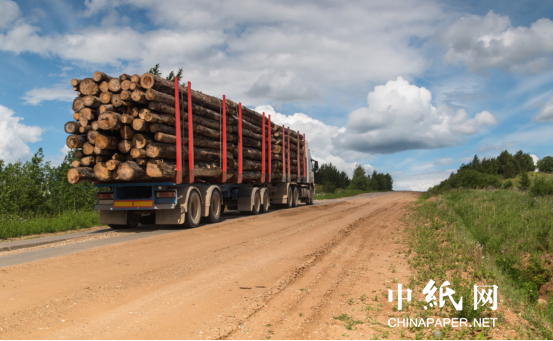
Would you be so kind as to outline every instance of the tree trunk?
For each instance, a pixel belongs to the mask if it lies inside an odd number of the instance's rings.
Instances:
[[[146,134],[139,133],[135,134],[132,140],[133,146],[135,148],[139,148],[143,149],[146,148],[147,144],[151,143],[154,139],[154,136],[150,134]]]
[[[134,119],[132,125],[133,129],[137,131],[145,132],[149,132],[150,130],[149,125],[150,124],[141,119]]]
[[[132,123],[134,119],[131,115],[126,114],[122,114],[124,115],[121,115],[121,123],[125,125],[132,125]]]
[[[94,166],[94,173],[97,179],[101,181],[105,181],[109,180],[112,176],[112,171],[107,167],[106,163],[102,162],[98,163]]]
[[[81,159],[84,155],[85,154],[81,151],[83,150],[75,150],[74,153],[74,157],[78,159]]]
[[[152,123],[160,123],[170,125],[175,125],[176,121],[175,120],[175,116],[166,114],[164,114],[153,112],[149,109],[142,109],[139,115],[143,115],[143,119],[147,122]]]
[[[72,184],[76,184],[79,183],[92,181],[96,180],[93,169],[88,167],[81,167],[77,168],[73,168],[69,170],[67,174],[68,182]]]
[[[145,149],[136,148],[132,148],[130,152],[130,155],[135,159],[143,158],[147,158],[149,157],[147,154]]]
[[[122,163],[119,167],[117,171],[118,177],[122,180],[128,181],[143,178],[146,174],[145,169],[137,164],[133,161],[129,161]]]
[[[137,159],[133,159],[133,161],[134,161],[140,166],[146,166],[146,165],[148,161],[148,159],[144,158],[141,158]]]
[[[164,103],[151,101],[148,104],[148,108],[155,111],[172,115],[175,115],[174,103],[173,106]]]
[[[79,90],[83,95],[88,96],[96,96],[99,92],[99,88],[97,83],[91,78],[87,78],[80,82],[79,86]]]
[[[98,97],[92,96],[87,96],[83,97],[83,102],[85,106],[96,109],[97,108],[102,104],[102,103]]]
[[[84,108],[79,112],[80,118],[84,118],[83,117],[89,120],[94,120],[96,116],[96,110],[85,107],[87,108]]]
[[[132,100],[133,100],[138,103],[143,104],[148,104],[149,101],[146,99],[145,94],[143,91],[139,90],[134,90],[131,95]]]
[[[140,83],[140,76],[136,74],[135,74],[133,75],[132,75],[130,79],[132,81],[130,82],[136,83]]]
[[[92,78],[95,82],[99,83],[103,81],[108,81],[113,78],[109,76],[108,76],[104,73],[99,71],[95,71]]]
[[[121,83],[121,91],[128,91],[130,87],[131,81],[129,80],[122,80]]]
[[[147,89],[143,89],[139,84],[140,83],[132,82],[131,83],[129,89],[130,91],[139,90],[145,92],[146,90]]]
[[[79,123],[78,122],[70,121],[71,122],[67,122],[64,127],[65,132],[69,134],[74,134],[78,132],[80,127],[81,127]]]
[[[99,114],[109,111],[116,111],[116,108],[111,104],[103,104],[99,106],[98,110]]]
[[[75,121],[79,121],[80,115],[77,111],[76,113],[73,113],[73,118]]]
[[[131,101],[132,99],[132,93],[133,92],[124,90],[119,93],[121,100],[126,101]]]
[[[87,126],[80,126],[79,129],[79,133],[84,134],[88,133],[88,131],[92,130],[91,126],[89,125],[85,125]]]
[[[87,142],[83,144],[82,150],[85,155],[90,155],[94,154],[94,145],[88,142]]]
[[[101,92],[99,96],[100,100],[103,104],[107,104],[111,103],[112,92]]]
[[[126,159],[126,155],[121,153],[116,153],[112,156],[112,160],[123,161],[127,160]]]
[[[148,157],[155,158],[169,158],[173,159],[176,158],[176,146],[173,144],[154,143],[152,142],[147,146],[146,151]]]
[[[99,126],[98,121],[94,121],[90,123],[90,125],[93,131],[94,130],[98,130],[99,128]]]
[[[122,100],[120,94],[113,94],[112,97],[111,102],[114,107],[118,108],[122,106],[125,106],[130,107],[128,106],[133,106],[133,102],[129,101]]]
[[[73,160],[75,161],[72,161],[71,166],[72,168],[76,168],[81,167],[81,161],[77,160]]]
[[[157,141],[163,143],[176,143],[176,136],[174,135],[166,134],[161,132],[157,132],[156,134],[155,132],[154,139]]]
[[[96,146],[101,149],[117,149],[118,147],[118,142],[119,142],[116,137],[111,136],[107,136],[100,134],[98,134],[95,139],[95,146]]]
[[[161,132],[167,134],[175,135],[176,132],[175,127],[169,126],[164,125],[156,123],[152,123],[154,124],[150,124],[150,131],[153,133]]]
[[[150,159],[147,164],[146,168],[146,172],[149,177],[156,178],[171,178],[176,176],[176,163],[173,161],[164,160],[160,159]]]
[[[71,81],[71,85],[74,87],[79,87],[79,85],[81,81],[82,80],[76,79],[72,79]]]
[[[131,77],[131,75],[126,74],[122,74],[122,76],[121,74],[119,78],[123,83],[123,81],[128,80],[130,81]]]
[[[99,85],[99,89],[100,93],[107,92],[109,92],[109,83],[106,81],[101,81]]]
[[[114,154],[114,150],[102,149],[97,146],[94,146],[94,154],[96,154],[98,156],[110,156],[110,157]]]
[[[175,99],[174,96],[161,92],[157,91],[153,89],[147,89],[145,93],[146,99],[150,100],[148,101],[153,101],[163,103],[174,107],[175,103]]]
[[[113,93],[117,93],[121,91],[121,82],[120,80],[116,78],[113,78],[109,80],[109,90]]]
[[[88,141],[87,140],[85,136],[79,135],[71,135],[67,137],[66,142],[67,146],[72,149],[75,148],[79,148],[83,147],[84,143]]]
[[[95,157],[93,156],[88,156],[81,158],[81,162],[83,166],[87,166],[85,167],[91,166],[95,164]]]
[[[99,116],[98,121],[99,128],[105,130],[115,130],[120,128],[120,119],[121,115],[120,113],[112,112],[105,112]]]
[[[72,107],[73,111],[75,112],[79,112],[85,107],[83,99],[83,97],[76,97],[73,102]]]

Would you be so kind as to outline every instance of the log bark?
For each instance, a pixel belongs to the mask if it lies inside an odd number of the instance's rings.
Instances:
[[[150,131],[153,133],[161,132],[167,134],[175,135],[176,132],[175,127],[169,126],[164,125],[156,123],[152,123],[154,124],[150,124]]]
[[[109,156],[111,157],[114,153],[114,151],[112,150],[106,149],[102,149],[97,146],[94,146],[94,154],[96,154],[98,156]]]
[[[119,153],[115,153],[112,157],[113,160],[124,161],[126,160],[126,154]]]
[[[146,165],[148,161],[148,159],[144,158],[145,159],[140,158],[138,159],[133,159],[133,161],[134,161],[140,166],[146,166]]]
[[[146,90],[142,88],[139,84],[140,83],[131,82],[129,89],[129,90],[133,91],[135,90],[139,90],[144,92]]]
[[[111,104],[103,104],[99,106],[98,111],[99,114],[109,111],[116,111],[117,109]]]
[[[97,108],[102,104],[99,98],[95,96],[86,96],[84,97],[83,98],[83,102],[85,106],[96,109]]]
[[[69,170],[67,174],[68,182],[72,184],[75,184],[84,182],[88,182],[96,180],[93,169],[88,167],[81,167],[77,168],[73,168]]]
[[[113,77],[108,76],[104,73],[99,71],[95,71],[92,78],[95,82],[99,83],[103,81],[108,81]]]
[[[132,161],[128,161],[121,164],[118,169],[117,172],[118,177],[122,180],[128,181],[143,178],[146,174],[145,169]]]
[[[146,166],[146,171],[147,175],[153,178],[164,178],[175,177],[176,173],[176,164],[174,161],[155,159],[150,159]]]
[[[174,103],[172,107],[171,105],[159,102],[150,101],[148,104],[148,108],[152,110],[172,115],[175,115]]]
[[[96,164],[102,162],[106,162],[110,160],[111,158],[111,156],[96,156],[95,158],[95,162]]]
[[[116,78],[113,78],[109,80],[109,90],[113,93],[117,93],[121,91],[121,82],[120,80]]]
[[[175,99],[174,96],[161,92],[157,91],[153,89],[147,89],[145,93],[146,99],[150,101],[153,101],[163,103],[168,105],[172,105],[174,107],[175,103]]]
[[[149,157],[147,154],[145,149],[136,148],[132,148],[130,152],[130,155],[135,159],[143,158],[147,158]]]
[[[120,123],[121,114],[120,114],[116,112],[104,112],[104,113],[100,115],[97,122],[100,129],[107,130],[114,130],[119,129],[121,124]]]
[[[116,149],[118,148],[118,144],[119,142],[116,137],[103,135],[102,134],[98,134],[95,139],[95,146],[101,149]]]
[[[134,119],[132,125],[132,126],[134,130],[142,132],[146,132],[150,131],[149,123],[148,123],[141,119]]]
[[[92,130],[91,126],[89,125],[85,125],[87,126],[80,126],[79,129],[79,133],[83,134],[88,133],[88,131]]]
[[[128,140],[132,140],[133,137],[135,133],[131,126],[125,125],[121,127],[119,131],[122,138]]]
[[[75,150],[74,153],[74,157],[78,159],[81,159],[84,155],[82,151],[83,150]]]
[[[133,102],[129,101],[122,100],[120,94],[113,94],[111,99],[111,103],[114,107],[118,108],[122,106],[132,106],[134,105]]]
[[[64,127],[65,132],[69,134],[74,134],[78,132],[80,127],[81,127],[79,123],[78,122],[70,121],[71,122],[67,122]]]
[[[85,78],[79,85],[79,90],[83,95],[88,96],[96,96],[99,92],[99,88],[97,83],[91,78]]]
[[[121,123],[125,125],[132,125],[132,123],[134,119],[131,115],[126,114],[122,114],[120,119]]]
[[[106,163],[102,162],[98,163],[94,166],[94,173],[97,179],[101,181],[105,181],[109,180],[112,176],[112,171],[107,167]]]
[[[149,101],[146,99],[145,94],[143,91],[139,90],[133,90],[131,96],[132,100],[138,103],[143,104],[148,104]]]
[[[91,166],[95,164],[95,157],[93,156],[88,156],[81,158],[81,162],[83,166],[87,166],[85,167]]]
[[[146,134],[139,133],[135,134],[132,140],[133,147],[142,149],[146,148],[147,145],[153,141],[154,141],[154,136],[150,134]]]
[[[154,112],[149,109],[144,108],[140,111],[139,115],[143,115],[143,119],[147,122],[152,123],[160,123],[168,125],[175,125],[176,121],[174,115],[164,114]]]
[[[173,159],[176,158],[176,146],[173,144],[153,143],[152,141],[146,148],[146,152],[148,157],[153,158],[169,158]]]
[[[75,148],[79,148],[83,147],[84,143],[88,141],[87,140],[85,136],[81,135],[71,135],[67,137],[66,142],[67,146],[72,149]]]
[[[127,74],[123,74],[121,75],[120,75],[119,79],[122,81],[129,80],[130,82],[131,77],[132,76]]]
[[[82,148],[83,153],[86,155],[90,155],[94,154],[94,145],[88,142],[85,142]]]
[[[133,147],[132,146],[132,141],[130,140],[121,140],[118,145],[118,149],[121,153],[126,154],[130,152]]]

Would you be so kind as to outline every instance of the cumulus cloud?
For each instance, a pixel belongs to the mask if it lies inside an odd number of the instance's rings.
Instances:
[[[333,137],[332,142],[337,148],[366,153],[380,153],[384,154],[416,149],[433,149],[445,147],[460,143],[465,135],[476,134],[480,128],[498,125],[497,119],[488,111],[481,112],[470,118],[464,109],[454,110],[445,104],[431,105],[432,95],[428,89],[410,84],[399,76],[396,81],[389,81],[384,85],[376,86],[368,96],[368,107],[357,110],[350,114],[345,130]]]
[[[59,100],[57,101],[72,102],[75,97],[75,92],[67,89],[67,86],[57,86],[50,88],[35,88],[26,92],[24,97],[22,97],[26,104],[37,105],[44,101]]]
[[[31,25],[28,20],[20,20],[7,32],[0,35],[0,50],[16,53],[30,52],[46,56],[58,56],[65,60],[88,65],[97,64],[124,65],[139,72],[161,62],[164,71],[184,66],[185,77],[204,92],[240,96],[243,102],[260,104],[269,102],[310,101],[323,98],[328,88],[345,89],[356,86],[366,86],[366,81],[383,82],[401,75],[412,77],[423,73],[430,65],[421,48],[411,42],[426,39],[434,34],[436,22],[446,17],[435,0],[402,0],[398,3],[345,1],[338,3],[311,1],[302,2],[280,1],[249,2],[246,9],[240,0],[219,1],[209,0],[183,5],[181,1],[164,1],[90,0],[85,2],[86,10],[80,14],[85,17],[104,16],[107,21],[118,17],[119,7],[133,7],[144,11],[156,28],[149,31],[136,30],[116,19],[117,26],[109,25],[88,26],[65,33],[43,33],[39,27]]]
[[[395,172],[391,173],[394,180],[394,190],[426,191],[430,188],[447,178],[448,178],[451,173],[455,171],[454,169],[444,170],[432,170],[430,169],[420,173]]]
[[[549,122],[553,121],[553,95],[548,101],[540,110],[536,116],[534,120],[544,122]]]
[[[19,17],[21,13],[19,7],[15,2],[8,0],[0,0],[0,30],[6,29],[6,28],[10,27],[13,22]]]
[[[0,105],[0,159],[9,162],[15,162],[21,159],[26,159],[32,156],[29,146],[26,144],[37,142],[41,140],[42,129],[37,126],[27,126],[19,122],[22,118],[14,116],[14,112],[10,109],[4,106]]]
[[[521,72],[538,73],[550,67],[551,61],[550,57],[553,52],[553,22],[546,18],[539,19],[528,27],[513,27],[508,17],[499,15],[491,11],[486,16],[475,15],[461,18],[453,24],[443,33],[438,36],[438,40],[446,46],[445,61],[452,63],[465,63],[472,72],[489,67],[501,69],[513,72]]]

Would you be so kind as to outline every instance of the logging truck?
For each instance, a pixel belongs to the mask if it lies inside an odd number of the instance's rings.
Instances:
[[[139,90],[126,94],[125,90],[107,91],[95,90],[94,86],[104,80],[106,90],[115,81],[103,74],[75,90],[94,93],[83,97],[97,97],[105,106],[97,111],[103,113],[97,117],[83,104],[78,103],[79,110],[75,118],[86,122],[72,122],[68,130],[86,131],[87,135],[71,135],[67,145],[78,149],[82,157],[67,174],[71,183],[93,181],[99,189],[95,209],[99,211],[100,223],[118,229],[135,227],[139,224],[172,225],[183,225],[189,228],[197,227],[201,223],[217,223],[225,209],[255,215],[268,212],[270,207],[293,208],[301,202],[312,205],[315,192],[313,169],[318,166],[312,157],[304,134],[272,123],[270,117],[228,100],[223,95],[221,100],[191,89],[190,82],[185,86],[146,73],[140,77]],[[123,138],[110,136],[109,131],[118,131]],[[94,169],[82,165],[95,160]],[[131,114],[140,106],[140,116]],[[86,139],[91,140],[96,144],[86,146]],[[85,82],[78,80],[77,85]]]

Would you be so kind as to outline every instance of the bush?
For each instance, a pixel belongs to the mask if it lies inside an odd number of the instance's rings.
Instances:
[[[447,191],[456,188],[480,189],[491,187],[496,188],[502,188],[502,183],[500,179],[497,175],[484,174],[472,169],[465,168],[460,170],[456,173],[452,173],[449,178],[443,181],[438,185],[428,190],[434,193]]]
[[[553,172],[553,157],[549,156],[547,156],[540,160],[539,160],[537,164],[540,172],[544,172],[549,173]]]
[[[336,192],[337,188],[336,184],[332,182],[328,182],[328,183],[323,184],[321,190],[324,193],[334,194]]]
[[[520,178],[519,188],[525,190],[529,188],[532,184],[529,177],[527,172],[525,171],[524,170],[521,174],[521,180]]]
[[[513,187],[513,183],[511,179],[510,179],[506,181],[505,181],[502,186],[503,189],[511,189]]]
[[[553,193],[553,180],[549,180],[542,176],[535,178],[534,183],[530,189],[531,194],[535,196],[539,196],[552,195]]]

